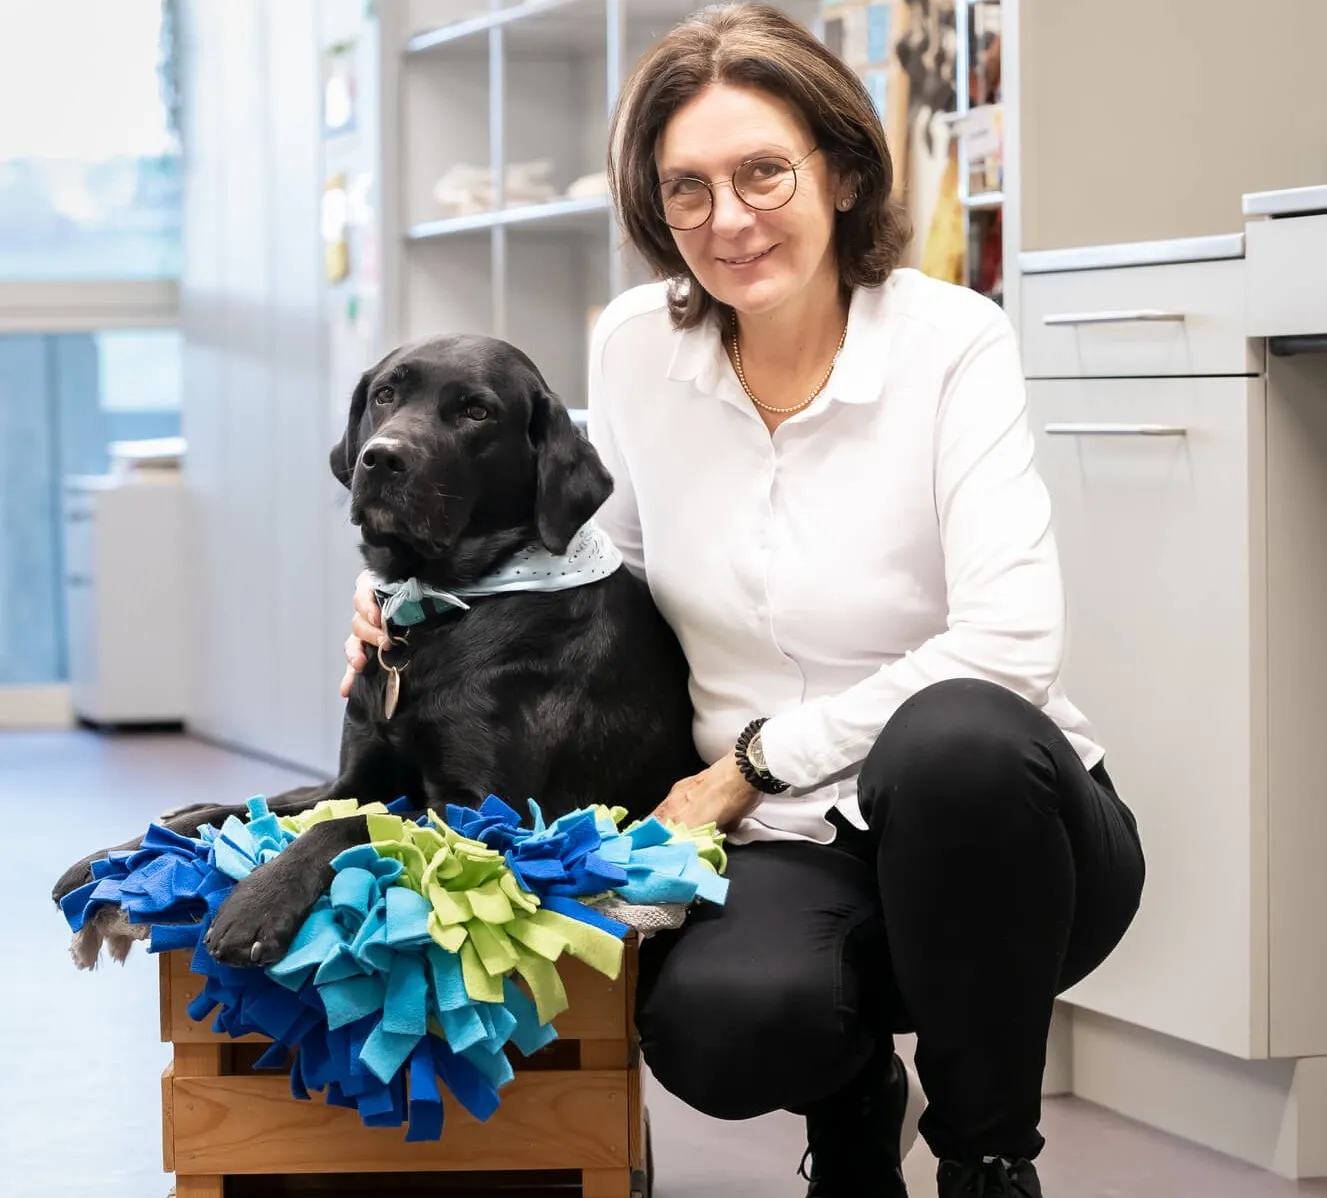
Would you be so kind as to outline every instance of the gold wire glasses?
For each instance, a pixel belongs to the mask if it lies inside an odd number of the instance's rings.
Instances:
[[[795,162],[778,155],[767,155],[743,161],[729,178],[710,181],[687,175],[672,176],[660,183],[660,197],[665,223],[674,230],[687,231],[701,227],[711,218],[714,206],[714,188],[726,182],[731,184],[736,195],[750,208],[761,211],[776,210],[786,205],[794,196],[797,186],[797,170],[819,147],[814,148]]]

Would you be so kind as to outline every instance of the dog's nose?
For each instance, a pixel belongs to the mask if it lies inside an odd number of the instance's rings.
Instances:
[[[378,470],[387,474],[397,474],[404,473],[407,467],[404,455],[395,444],[384,442],[371,442],[364,450],[361,456],[361,463],[366,470]]]

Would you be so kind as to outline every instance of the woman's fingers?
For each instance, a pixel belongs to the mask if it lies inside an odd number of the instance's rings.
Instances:
[[[372,583],[372,576],[366,569],[357,577],[353,603],[354,613],[352,619],[351,633],[344,645],[347,668],[340,685],[341,698],[347,698],[356,674],[364,669],[367,663],[365,644],[371,644],[380,647],[387,643],[387,638],[381,627],[381,613]]]
[[[372,644],[380,647],[387,644],[387,636],[381,629],[368,621],[365,616],[357,611],[352,621],[352,637],[366,644]]]
[[[381,629],[381,614],[372,582],[372,575],[367,571],[362,571],[357,579],[353,605],[357,614],[363,618],[371,628]]]

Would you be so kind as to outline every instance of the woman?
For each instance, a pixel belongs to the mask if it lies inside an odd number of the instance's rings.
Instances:
[[[1135,915],[1145,872],[1134,820],[1115,793],[1089,726],[1058,685],[1065,611],[1047,494],[1035,469],[1016,337],[1001,309],[977,294],[896,267],[906,234],[891,201],[892,165],[879,120],[859,80],[806,31],[771,7],[752,5],[709,9],[664,37],[638,65],[614,117],[610,179],[628,238],[664,281],[619,296],[600,317],[591,345],[590,434],[617,483],[598,519],[651,590],[689,657],[697,743],[709,768],[675,785],[658,814],[693,826],[713,820],[730,830],[730,901],[645,944],[637,1012],[644,1053],[659,1083],[703,1113],[734,1120],[786,1108],[807,1117],[810,1196],[854,1198],[905,1194],[899,1161],[909,1083],[891,1047],[895,1031],[917,1032],[916,1066],[929,1100],[920,1131],[939,1160],[940,1198],[1000,1194],[1038,1198],[1040,1088],[1053,999],[1107,957]],[[361,582],[348,658],[362,666],[361,641],[379,637],[371,590]]]

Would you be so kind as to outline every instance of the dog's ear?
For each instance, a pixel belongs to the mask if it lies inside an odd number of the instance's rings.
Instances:
[[[531,429],[531,438],[537,453],[536,476],[535,523],[540,542],[553,554],[563,553],[575,533],[600,507],[613,491],[613,480],[594,448],[573,422],[564,406],[546,390],[541,388],[535,393]]]
[[[349,489],[355,465],[359,452],[360,426],[367,402],[368,387],[373,371],[365,371],[352,394],[346,428],[342,437],[330,453],[330,466],[333,474],[341,485]]]

